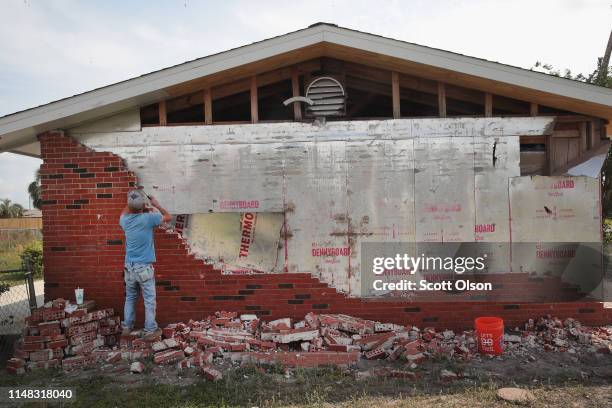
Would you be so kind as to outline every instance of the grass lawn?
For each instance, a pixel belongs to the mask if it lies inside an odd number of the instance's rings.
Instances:
[[[300,369],[294,370],[292,376],[285,378],[280,369],[266,371],[254,366],[231,369],[225,372],[222,380],[215,383],[203,380],[192,371],[170,380],[162,373],[152,374],[153,364],[148,364],[146,373],[141,375],[123,374],[86,375],[87,371],[79,373],[64,374],[59,371],[42,371],[19,376],[0,376],[0,386],[20,386],[75,387],[77,399],[70,407],[232,407],[236,406],[259,407],[323,407],[328,406],[372,408],[377,407],[481,407],[512,406],[497,399],[496,392],[501,382],[510,383],[509,379],[481,382],[473,380],[462,380],[450,383],[427,380],[415,381],[374,377],[358,381],[351,374],[336,368]],[[538,381],[521,387],[530,389],[537,398],[530,406],[535,407],[567,406],[572,407],[595,407],[612,406],[612,385],[608,382],[586,384],[565,379],[551,380],[547,382]]]
[[[22,271],[18,272],[12,272],[4,273],[1,271],[12,270],[20,270],[22,267],[22,261],[20,255],[23,250],[29,245],[34,242],[41,241],[30,231],[23,231],[23,234],[16,234],[22,231],[17,231],[9,237],[2,236],[3,240],[0,240],[0,282],[8,283],[11,286],[19,285],[25,283],[24,278],[24,274]]]

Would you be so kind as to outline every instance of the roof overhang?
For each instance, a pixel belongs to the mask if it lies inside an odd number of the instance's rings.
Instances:
[[[207,87],[323,56],[348,59],[370,65],[469,87],[606,119],[612,119],[612,90],[580,82],[454,53],[325,24],[317,24],[305,29],[185,63],[0,118],[0,150],[32,155],[38,155],[36,135],[47,130],[72,127],[137,107],[146,105],[198,86]]]

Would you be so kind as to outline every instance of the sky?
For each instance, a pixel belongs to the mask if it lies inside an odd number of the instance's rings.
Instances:
[[[612,24],[612,0],[489,0],[453,1],[431,0],[384,0],[205,1],[182,0],[144,1],[3,0],[0,16],[0,116],[36,106],[183,62],[299,29],[320,21],[334,23],[341,26],[530,69],[539,60],[560,69],[568,68],[574,73],[591,73],[598,57],[603,54]],[[29,207],[27,187],[40,163],[38,159],[2,153],[0,157],[0,199],[7,198]]]

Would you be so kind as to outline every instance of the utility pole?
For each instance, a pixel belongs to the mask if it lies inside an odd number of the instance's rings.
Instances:
[[[612,52],[612,30],[610,34],[605,52],[601,62],[600,67],[598,74],[598,83],[603,84],[608,73],[608,69],[610,61],[610,57]]]

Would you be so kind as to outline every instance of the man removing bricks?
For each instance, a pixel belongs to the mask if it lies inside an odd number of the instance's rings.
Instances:
[[[159,203],[155,198],[148,196],[152,208],[146,205],[146,197],[143,190],[130,190],[127,196],[127,206],[122,212],[119,223],[125,234],[126,252],[125,259],[124,276],[126,291],[126,295],[124,311],[123,334],[127,335],[132,331],[135,321],[135,305],[140,290],[143,297],[145,309],[144,339],[153,339],[162,333],[156,322],[156,291],[153,264],[156,260],[155,253],[153,231],[163,222],[171,221],[171,216]]]

